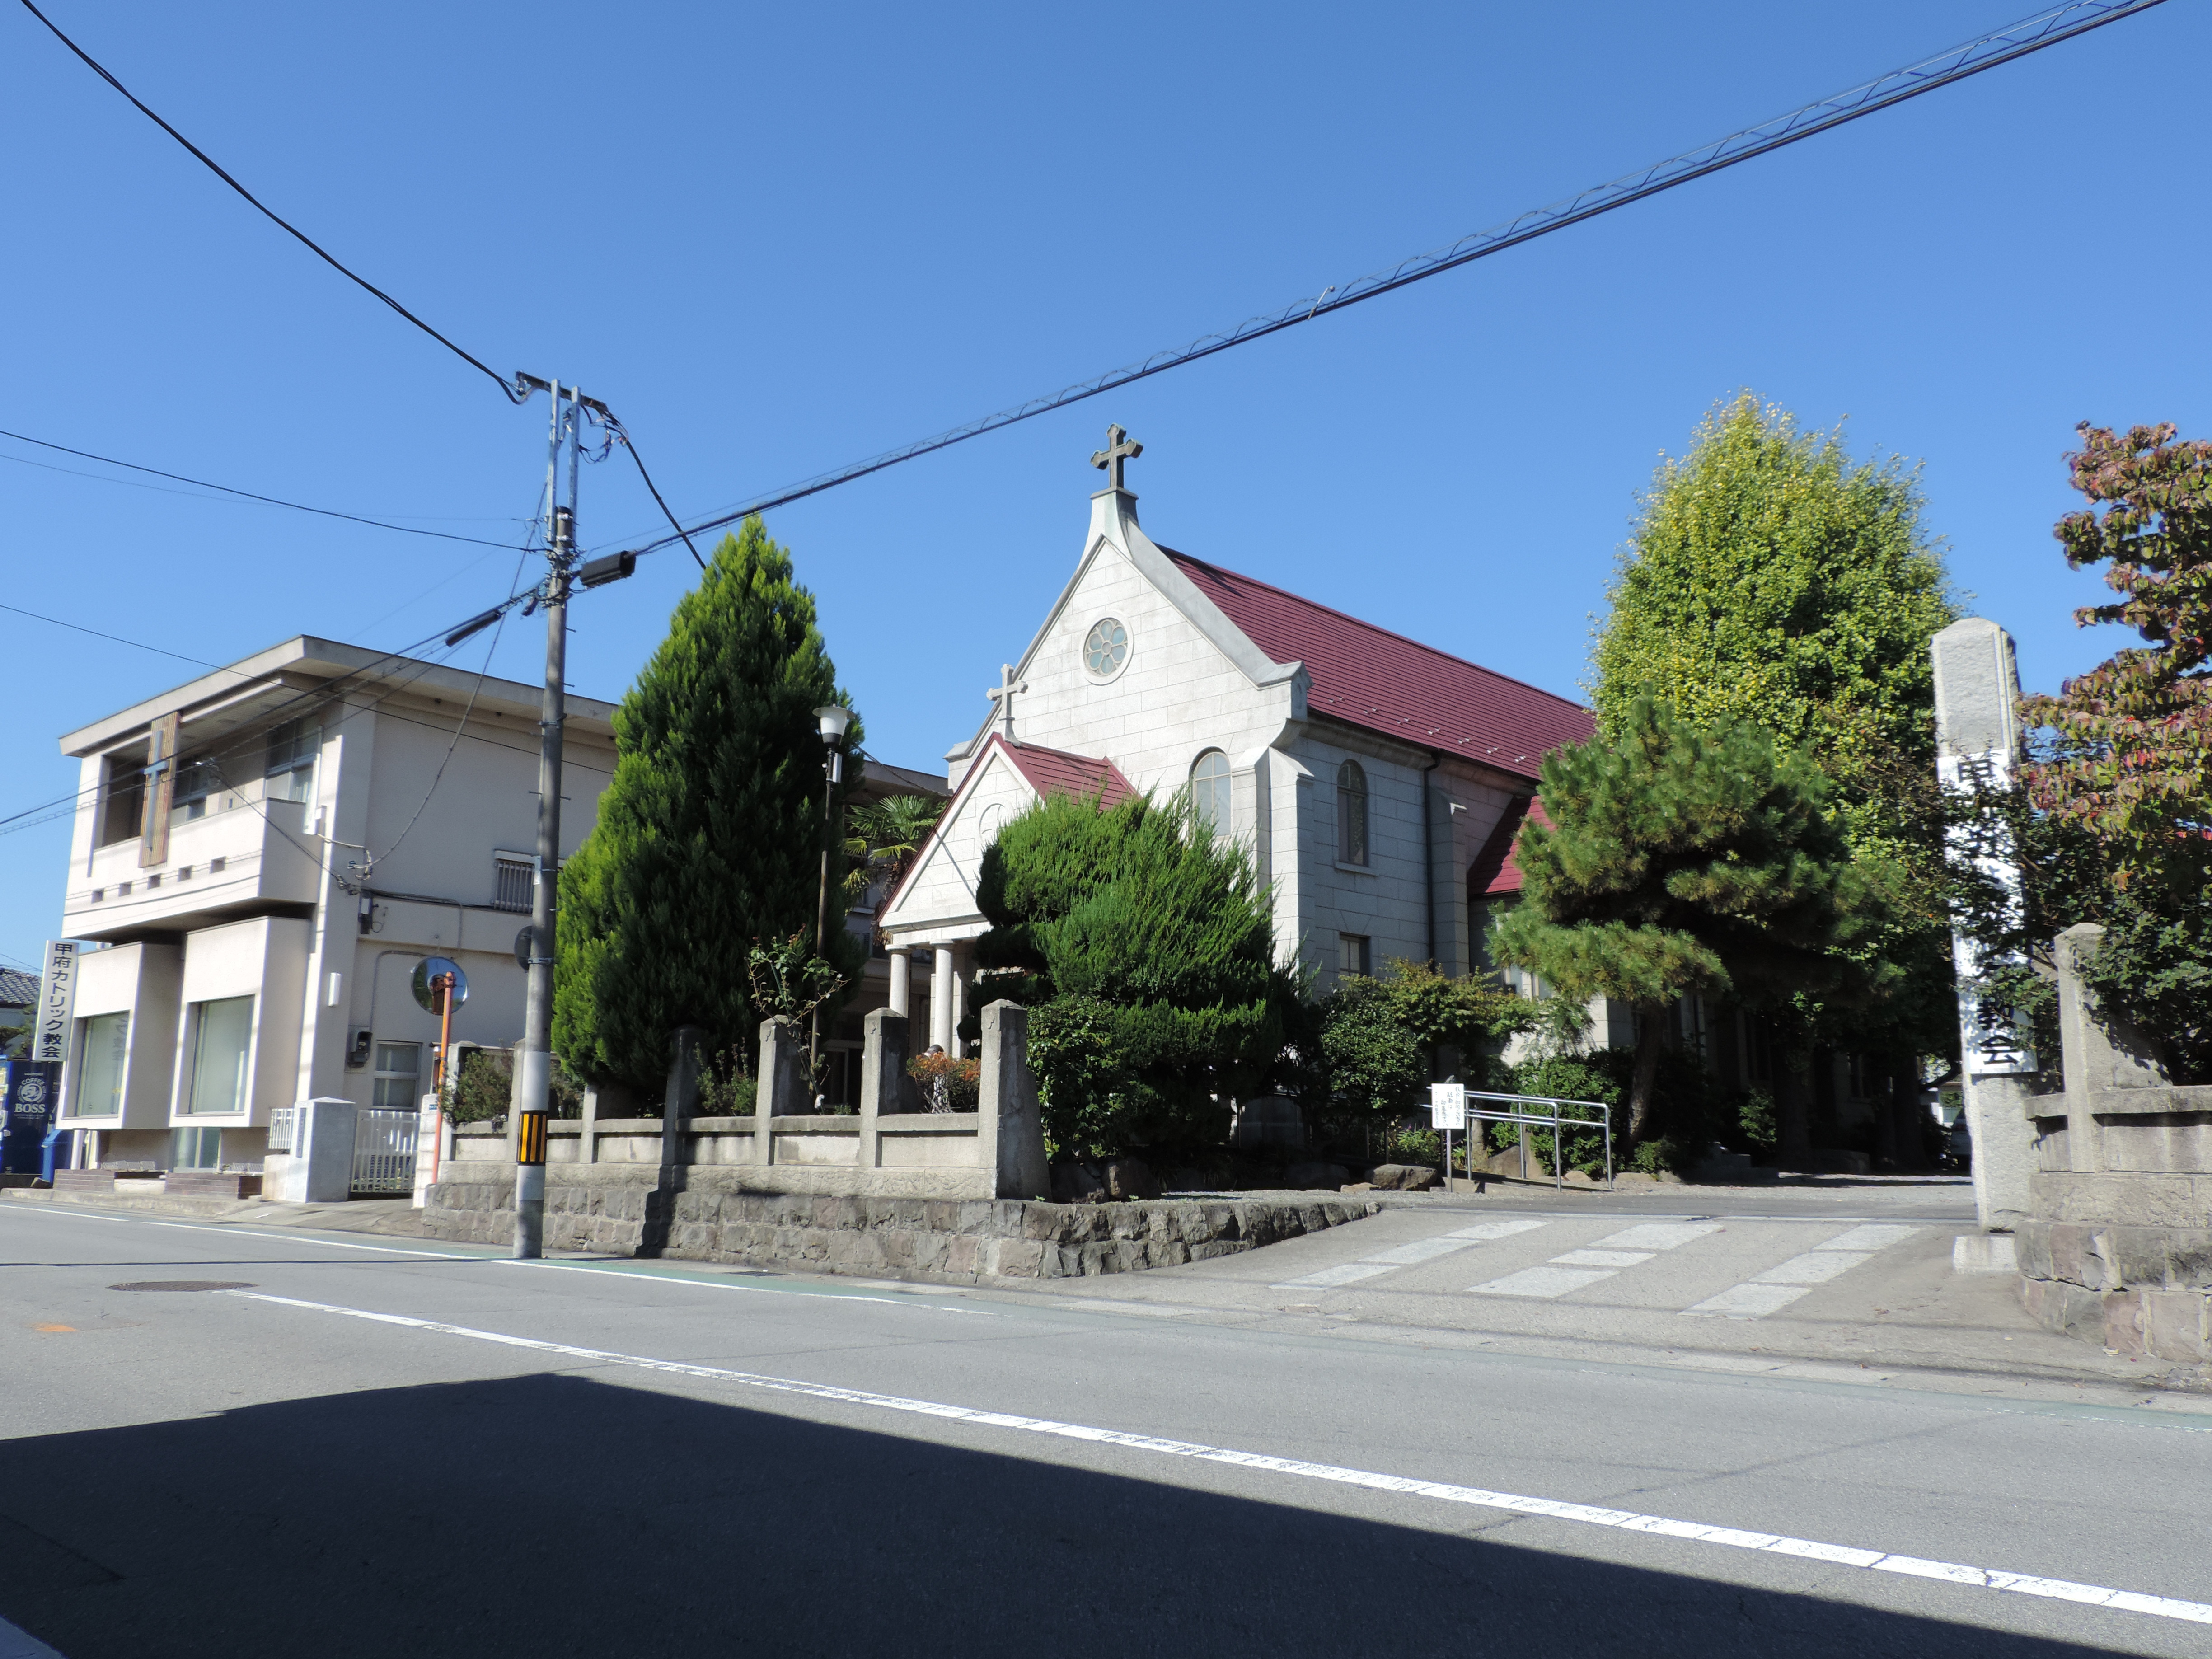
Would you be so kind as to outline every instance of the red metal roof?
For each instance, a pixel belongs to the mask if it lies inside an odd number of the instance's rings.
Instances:
[[[1534,796],[1517,799],[1504,813],[1470,869],[1468,885],[1471,898],[1494,898],[1519,893],[1523,884],[1514,854],[1514,842],[1523,820],[1532,817],[1536,823],[1548,830],[1553,826]]]
[[[1170,550],[1163,549],[1210,599],[1273,660],[1303,662],[1310,678],[1310,710],[1419,746],[1443,750],[1534,781],[1544,755],[1565,744],[1584,741],[1594,733],[1594,719],[1584,707],[1268,585]]]
[[[986,750],[994,743],[1005,750],[1011,762],[1041,797],[1060,792],[1081,797],[1097,795],[1103,806],[1109,808],[1136,795],[1136,790],[1110,761],[1009,740],[995,732],[985,745]],[[970,774],[978,769],[985,756],[980,751]]]

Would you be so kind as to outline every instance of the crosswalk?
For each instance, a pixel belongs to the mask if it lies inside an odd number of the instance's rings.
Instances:
[[[1663,1307],[1685,1316],[1755,1319],[1771,1316],[1926,1229],[1905,1224],[1863,1223],[1829,1236],[1800,1224],[1760,1228],[1728,1220],[1700,1218],[1644,1222],[1609,1230],[1595,1219],[1520,1217],[1479,1222],[1428,1237],[1373,1249],[1357,1258],[1276,1283],[1279,1290],[1324,1291],[1360,1285],[1376,1291],[1419,1290],[1528,1302],[1555,1301],[1614,1281],[1601,1297],[1634,1305]],[[1761,1255],[1783,1249],[1795,1252],[1763,1267]],[[1691,1286],[1677,1301],[1668,1293],[1679,1286]],[[1493,1273],[1467,1283],[1486,1266]],[[1739,1282],[1712,1288],[1741,1273]]]

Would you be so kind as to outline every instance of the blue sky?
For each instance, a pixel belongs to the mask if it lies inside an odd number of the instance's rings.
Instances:
[[[697,515],[1238,320],[2014,21],[2027,0],[1353,8],[434,5],[178,7],[53,0],[56,22],[277,209],[493,366],[578,380],[623,414],[678,513]],[[2212,426],[2212,347],[2191,307],[2212,238],[2186,185],[2212,134],[2203,84],[2212,10],[2179,0],[2083,40],[1395,295],[777,513],[881,757],[927,767],[980,720],[999,664],[1022,647],[1077,556],[1103,428],[1119,420],[1147,446],[1130,475],[1155,538],[1570,695],[1638,492],[1715,400],[1747,386],[1875,454],[1917,460],[1957,586],[2015,633],[2031,688],[2091,666],[2117,643],[2069,621],[2102,586],[2063,567],[2049,526],[2071,503],[2061,462],[2076,420]],[[14,7],[0,13],[0,119],[11,257],[0,268],[0,427],[242,488],[493,538],[519,530],[542,478],[544,424],[255,216]],[[77,476],[106,470],[0,441],[0,600],[217,662],[306,630],[390,649],[463,617],[508,591],[513,556]],[[0,816],[72,791],[56,735],[188,676],[189,665],[1,613]],[[618,696],[657,641],[694,568],[679,550],[578,604],[570,673],[580,691]],[[28,962],[58,921],[67,823],[0,834],[0,959]],[[599,552],[652,531],[658,515],[632,474],[611,463],[586,475],[582,540]],[[539,629],[503,636],[495,671],[534,679]]]

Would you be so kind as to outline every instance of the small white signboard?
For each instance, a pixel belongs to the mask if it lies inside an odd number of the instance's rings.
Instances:
[[[1463,1130],[1466,1126],[1466,1087],[1462,1083],[1433,1083],[1430,1088],[1431,1098],[1431,1127],[1447,1130]]]

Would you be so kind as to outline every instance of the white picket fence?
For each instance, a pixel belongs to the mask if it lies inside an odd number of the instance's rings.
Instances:
[[[413,1193],[419,1119],[417,1113],[404,1109],[361,1109],[356,1115],[351,1189],[356,1194],[410,1194]]]

